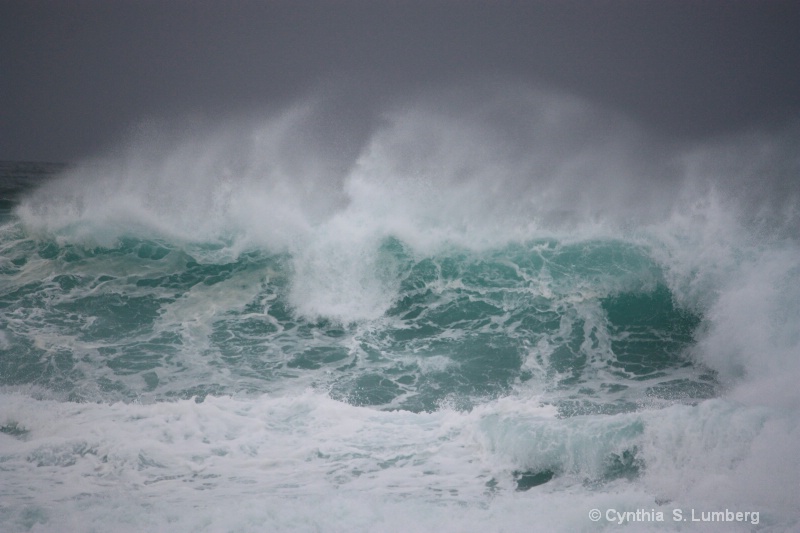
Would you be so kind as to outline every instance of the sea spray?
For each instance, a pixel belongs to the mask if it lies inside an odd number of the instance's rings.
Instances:
[[[0,491],[0,519],[7,530],[103,529],[111,523],[130,530],[505,530],[589,531],[616,524],[591,521],[591,509],[664,512],[665,524],[636,524],[657,530],[682,528],[672,511],[759,511],[759,531],[787,531],[797,526],[798,432],[798,271],[796,131],[748,134],[688,147],[665,142],[619,117],[574,99],[501,88],[493,92],[449,91],[385,109],[372,128],[347,141],[315,133],[325,102],[302,103],[261,122],[251,120],[180,138],[146,134],[118,153],[10,191],[14,207],[0,227],[0,454],[7,482]],[[724,524],[749,531],[751,524]]]

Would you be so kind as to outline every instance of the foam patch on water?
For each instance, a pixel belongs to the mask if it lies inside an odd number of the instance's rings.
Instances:
[[[34,527],[47,532],[66,525],[121,523],[130,530],[179,528],[300,530],[361,528],[396,532],[405,527],[438,527],[445,531],[526,530],[533,520],[556,531],[588,531],[595,527],[586,514],[593,508],[660,509],[671,519],[672,508],[758,507],[764,529],[778,531],[795,523],[796,494],[779,492],[797,464],[783,462],[783,470],[774,471],[774,459],[763,453],[770,439],[798,435],[796,425],[770,411],[750,409],[723,401],[625,415],[555,418],[555,409],[539,406],[535,400],[506,399],[488,403],[468,413],[444,409],[434,413],[385,412],[350,406],[311,392],[295,397],[242,400],[208,397],[205,402],[183,401],[150,405],[58,403],[5,393],[0,411],[4,487],[0,492],[5,523],[11,531]],[[515,485],[515,471],[553,472],[555,479],[521,492]],[[233,507],[238,513],[219,512],[219,506]]]

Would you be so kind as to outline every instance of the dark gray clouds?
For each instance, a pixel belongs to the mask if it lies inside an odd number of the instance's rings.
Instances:
[[[690,139],[795,120],[800,112],[800,1],[599,1],[497,2],[449,1],[391,2],[273,1],[253,2],[151,1],[53,2],[0,0],[0,159],[69,160],[91,154],[118,140],[136,121],[192,116],[210,120],[278,108],[310,92],[335,92],[342,124],[355,128],[386,102],[438,85],[477,83],[487,79],[506,79],[574,94],[628,115],[663,136]]]

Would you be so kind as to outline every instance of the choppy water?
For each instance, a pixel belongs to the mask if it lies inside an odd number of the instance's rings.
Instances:
[[[120,155],[62,170],[5,164],[0,212],[0,529],[12,531],[278,531],[583,531],[620,528],[606,518],[605,510],[664,512],[665,521],[632,524],[637,529],[701,531],[789,531],[799,526],[800,474],[797,379],[800,374],[800,252],[796,238],[797,157],[786,138],[739,138],[697,150],[657,148],[619,126],[599,144],[583,130],[583,110],[570,107],[542,122],[540,108],[517,102],[532,126],[508,132],[483,117],[407,111],[393,113],[346,166],[334,164],[318,145],[299,145],[314,109],[297,110],[232,135],[215,133],[156,147],[141,142]],[[758,511],[758,523],[675,522],[675,511]],[[590,509],[603,510],[600,522],[589,520]]]

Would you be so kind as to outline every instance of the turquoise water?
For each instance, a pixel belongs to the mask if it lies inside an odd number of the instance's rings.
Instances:
[[[2,274],[15,281],[6,285],[0,304],[7,321],[2,362],[2,385],[36,385],[70,401],[110,401],[203,399],[208,395],[256,395],[281,390],[288,381],[330,393],[331,397],[353,405],[431,412],[446,402],[464,409],[522,388],[536,390],[566,414],[632,412],[643,398],[695,400],[714,396],[718,384],[712,371],[692,362],[686,353],[702,317],[676,305],[659,267],[646,248],[608,239],[563,244],[555,240],[532,241],[476,252],[454,247],[429,257],[418,253],[397,238],[388,237],[375,244],[374,255],[378,286],[396,291],[387,310],[375,320],[351,322],[299,315],[292,307],[289,294],[293,271],[292,255],[253,249],[225,262],[208,262],[204,246],[179,246],[167,242],[126,237],[110,248],[32,239],[14,221],[5,227],[6,264]]]
[[[63,168],[4,163],[0,203],[0,529],[11,531],[352,531],[588,531],[620,528],[613,517],[590,520],[591,509],[663,512],[667,521],[632,524],[639,530],[724,531],[791,531],[798,523],[797,397],[799,249],[785,229],[766,237],[763,221],[711,189],[689,196],[665,188],[609,211],[611,198],[595,187],[584,197],[557,179],[523,186],[507,167],[482,168],[467,154],[464,168],[449,169],[447,145],[408,168],[402,127],[379,134],[355,166],[339,177],[309,175],[299,185],[270,166],[277,154],[191,141],[183,149]],[[760,513],[758,523],[684,523],[673,516],[727,509]],[[401,168],[414,178],[386,179]],[[588,214],[592,200],[603,208]]]

